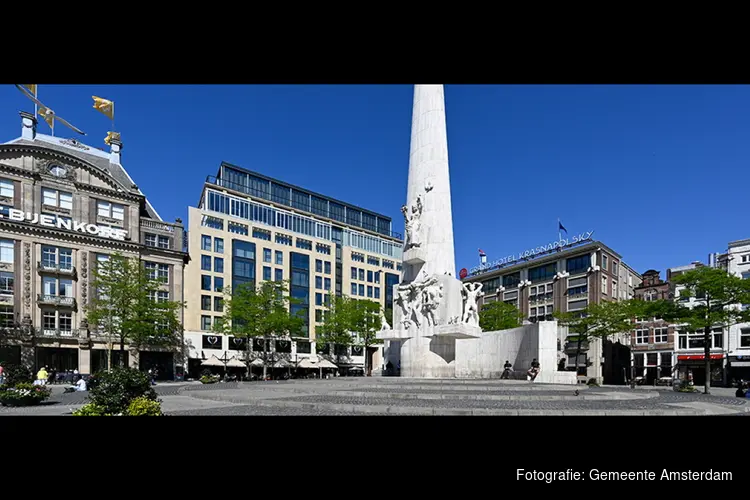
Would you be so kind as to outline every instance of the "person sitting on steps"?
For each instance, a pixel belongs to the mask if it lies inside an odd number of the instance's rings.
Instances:
[[[501,379],[509,379],[512,373],[512,365],[509,361],[507,359],[504,365],[504,370],[501,376]]]
[[[540,365],[537,360],[538,359],[534,358],[531,363],[531,367],[530,368],[527,372],[527,380],[532,381],[534,381],[537,376],[538,376],[540,369]]]

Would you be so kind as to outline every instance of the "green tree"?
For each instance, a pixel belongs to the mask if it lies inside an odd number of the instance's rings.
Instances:
[[[274,355],[269,349],[270,341],[274,339],[301,335],[306,322],[304,316],[290,314],[290,305],[300,302],[287,296],[288,286],[284,281],[265,281],[256,286],[251,283],[242,284],[231,290],[224,289],[224,316],[214,323],[214,332],[246,339],[246,361],[248,377],[250,373],[250,351],[252,340],[256,338],[263,338],[263,377],[266,378],[268,366]]]
[[[149,274],[140,260],[115,253],[105,260],[99,261],[92,271],[92,283],[94,292],[85,308],[88,322],[105,337],[109,372],[112,367],[112,353],[117,343],[123,353],[127,342],[136,355],[135,364],[138,365],[138,352],[147,345],[168,347],[172,348],[181,344],[182,327],[179,321],[178,312],[184,305],[170,300],[159,301],[157,296],[164,281]]]
[[[340,296],[330,293],[327,297],[327,306],[324,315],[323,322],[316,330],[315,340],[318,347],[327,344],[351,345],[352,341],[352,326],[354,322],[354,300],[347,296]]]
[[[363,346],[365,361],[365,373],[371,376],[371,368],[369,364],[369,348],[380,343],[376,336],[381,327],[380,311],[381,307],[379,303],[373,301],[353,299],[347,296],[337,296],[330,294],[327,299],[328,305],[323,324],[316,331],[316,341],[317,345],[328,344],[351,346],[355,342]]]
[[[750,310],[745,310],[741,305],[750,303],[750,281],[730,274],[723,269],[707,267],[699,267],[683,273],[673,278],[673,284],[683,287],[678,298],[684,299],[695,298],[685,306],[671,302],[659,301],[652,306],[659,314],[648,314],[675,321],[684,330],[704,333],[705,379],[704,394],[710,394],[711,364],[710,353],[712,342],[712,329],[717,328],[727,328],[738,323],[750,322]]]
[[[523,314],[513,305],[500,301],[494,301],[483,304],[479,313],[479,325],[483,331],[495,331],[515,328],[521,326],[523,318]]]
[[[635,301],[629,300],[627,301],[604,301],[596,304],[592,304],[583,310],[570,312],[558,312],[554,314],[560,325],[568,327],[569,337],[576,339],[575,365],[576,375],[579,371],[580,359],[583,344],[595,338],[604,339],[610,336],[631,331],[633,318],[637,315],[639,304]]]
[[[381,305],[377,302],[362,299],[364,300],[353,300],[353,311],[351,316],[352,322],[350,329],[354,335],[357,342],[362,344],[364,348],[364,368],[366,376],[371,376],[371,372],[372,368],[369,362],[369,350],[372,346],[381,344],[383,342],[376,338],[376,334],[381,328]]]

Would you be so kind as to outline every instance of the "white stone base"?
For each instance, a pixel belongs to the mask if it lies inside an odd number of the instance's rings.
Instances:
[[[439,336],[452,337],[458,339],[476,339],[482,336],[482,331],[480,327],[473,326],[463,323],[458,324],[440,325],[434,328],[434,336]]]
[[[426,250],[422,247],[413,247],[403,253],[403,263],[409,265],[420,265],[426,263]]]
[[[383,330],[376,332],[376,338],[379,340],[401,340],[414,337],[416,332],[407,330],[399,329],[395,330]]]

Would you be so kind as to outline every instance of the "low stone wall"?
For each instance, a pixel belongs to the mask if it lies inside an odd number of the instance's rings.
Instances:
[[[500,378],[506,360],[510,361],[515,372],[525,373],[529,368],[533,359],[537,359],[542,369],[534,382],[576,385],[575,372],[557,372],[557,342],[558,330],[556,320],[532,324],[508,330],[489,332],[483,332],[479,339],[456,339],[455,374],[456,378],[472,378],[479,379]]]

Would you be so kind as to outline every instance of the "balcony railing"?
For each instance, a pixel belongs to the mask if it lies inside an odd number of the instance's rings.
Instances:
[[[76,268],[71,264],[60,264],[60,263],[40,261],[37,268],[39,272],[53,273],[57,274],[72,275],[76,275]]]
[[[59,306],[66,307],[76,307],[76,301],[75,297],[42,294],[38,294],[38,300],[37,300],[39,304]]]
[[[54,329],[40,328],[39,330],[39,334],[44,337],[51,337],[60,338],[58,337],[66,338],[70,338],[77,337],[78,333],[77,330],[69,329],[62,329],[58,328]]]
[[[140,218],[141,228],[146,229],[160,231],[168,233],[174,233],[176,228],[181,228],[182,230],[183,226],[178,224],[173,224],[159,221],[155,221],[151,219],[145,218]]]

